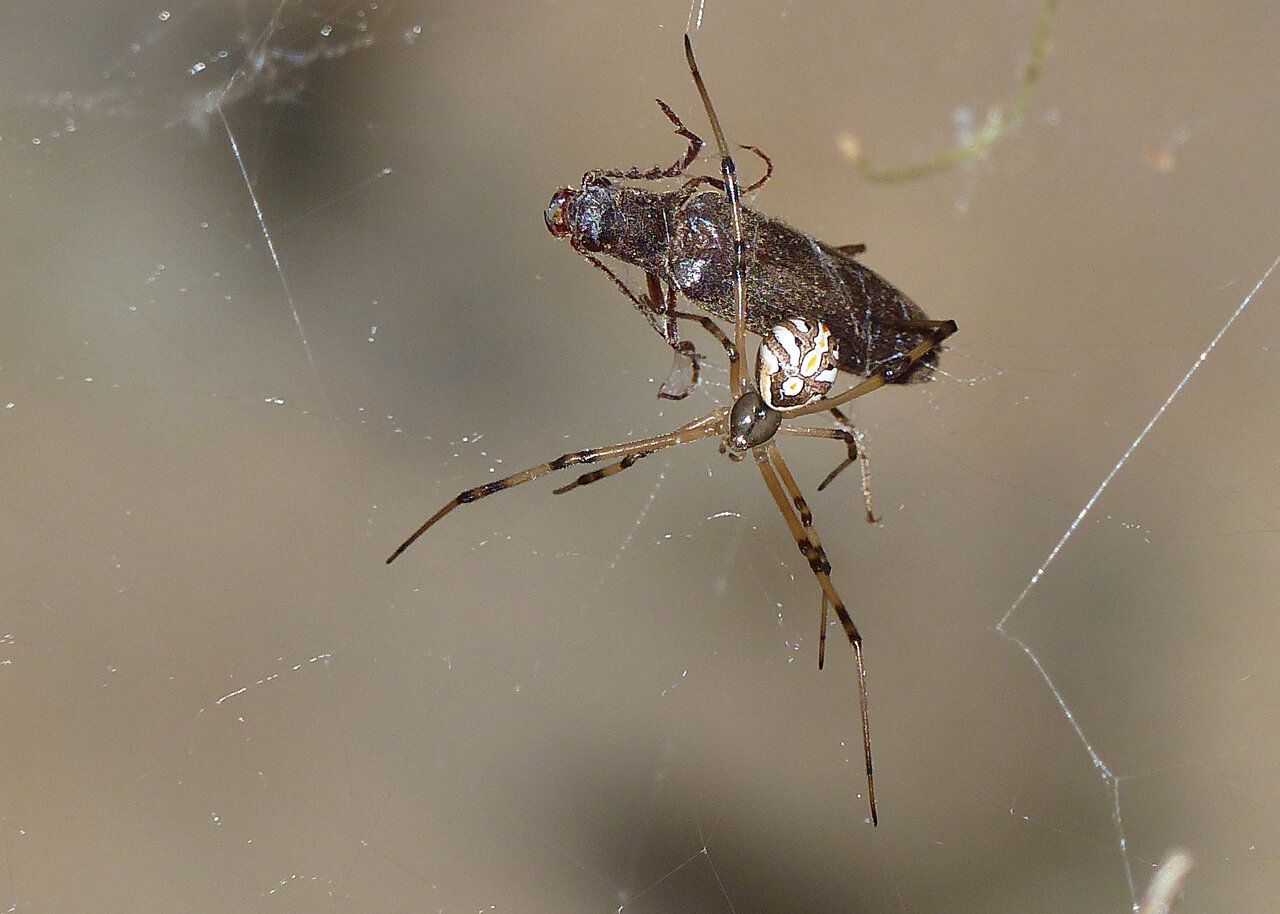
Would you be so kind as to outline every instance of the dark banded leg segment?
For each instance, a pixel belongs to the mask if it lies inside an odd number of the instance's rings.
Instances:
[[[842,427],[838,429],[797,426],[784,426],[779,429],[779,433],[794,436],[831,439],[844,442],[849,454],[817,487],[817,491],[822,491],[844,470],[855,462],[860,464],[867,523],[877,523],[879,519],[874,514],[872,506],[869,473],[869,462],[864,448],[860,446],[856,430],[840,410],[832,408],[831,412]]]
[[[621,471],[626,458],[642,455],[702,438],[723,435],[728,409],[721,409],[691,422],[667,434],[599,448],[567,453],[545,463],[513,474],[502,479],[466,490],[444,505],[401,544],[385,561],[390,564],[421,536],[460,505],[468,504],[568,467],[605,461],[617,461],[616,469],[606,468],[599,478]]]
[[[808,562],[822,590],[823,623],[819,651],[819,667],[823,662],[827,605],[833,607],[855,652],[859,690],[859,699],[870,810],[873,826],[878,820],[875,799],[868,712],[868,702],[861,636],[830,578],[831,567],[812,523],[812,516],[806,502],[775,443],[771,442],[752,451],[758,467],[802,554]]]
[[[620,472],[630,467],[640,459],[653,452],[642,451],[637,453],[628,455],[617,462],[597,470],[586,473],[580,476],[574,481],[566,485],[553,490],[553,494],[564,494],[578,487],[590,484]]]

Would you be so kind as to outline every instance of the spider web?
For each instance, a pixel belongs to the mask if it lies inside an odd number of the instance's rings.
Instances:
[[[869,263],[959,329],[936,384],[880,392],[854,405],[869,450],[879,527],[863,523],[855,471],[815,493],[840,452],[823,442],[783,441],[866,644],[881,827],[867,825],[852,656],[836,639],[817,672],[818,590],[752,467],[728,463],[709,442],[654,455],[619,477],[559,499],[537,483],[458,512],[388,570],[381,562],[403,535],[459,490],[575,448],[665,431],[724,400],[723,367],[684,404],[656,400],[667,352],[625,301],[537,224],[552,190],[588,168],[666,163],[682,149],[650,99],[658,94],[704,133],[679,49],[687,4],[644,15],[579,3],[501,10],[474,3],[43,4],[6,13],[0,116],[4,333],[0,335],[5,604],[0,659],[5,685],[0,909],[440,910],[671,911],[863,910],[1062,911],[1130,909],[1168,848],[1186,846],[1195,859],[1178,911],[1265,910],[1276,893],[1275,734],[1276,453],[1276,232],[1275,14],[1250,6],[1062,7],[1038,95],[1020,132],[965,169],[908,184],[861,184],[840,151],[850,134],[877,160],[916,160],[965,131],[1010,90],[1038,2],[941,13],[936,5],[709,4],[694,43],[730,140],[759,144],[778,170],[753,204],[834,243],[867,242]]]

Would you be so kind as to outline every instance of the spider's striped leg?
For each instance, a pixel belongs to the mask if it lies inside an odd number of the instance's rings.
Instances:
[[[590,484],[620,472],[632,466],[638,460],[649,455],[652,451],[642,451],[627,456],[616,462],[599,469],[583,474],[572,482],[553,490],[553,494],[564,494],[578,487]]]
[[[633,455],[646,455],[655,451],[708,437],[723,435],[728,410],[721,409],[690,422],[666,434],[608,446],[567,453],[545,463],[513,474],[502,479],[466,490],[444,505],[400,545],[385,562],[391,563],[423,534],[458,506],[471,503],[486,497],[568,467],[605,461],[619,460],[618,468],[605,475],[609,475],[624,468],[620,465]]]
[[[564,494],[578,487],[592,483],[627,469],[640,459],[646,456],[651,452],[643,452],[626,456],[616,463],[600,469],[584,474],[571,483],[553,490],[553,494]],[[672,318],[691,320],[700,324],[724,347],[731,361],[734,357],[733,344],[719,326],[708,316],[672,310],[668,312]],[[664,386],[671,381],[670,377]]]
[[[803,541],[797,535],[797,544],[822,584],[822,605],[818,659],[818,666],[821,670],[824,664],[828,606],[833,602],[837,605],[842,605],[837,595],[830,598],[818,568],[824,569],[829,584],[830,565],[812,521],[812,514],[803,496],[775,444],[771,441],[766,450],[772,448],[767,465],[785,489],[790,502],[789,509],[783,513],[789,521],[798,520],[799,527],[792,525],[792,532],[803,534]],[[770,486],[776,500],[779,493]],[[783,503],[779,502],[780,510]]]
[[[874,514],[871,498],[870,473],[869,460],[862,436],[840,409],[834,407],[830,410],[838,425],[851,434],[855,440],[849,444],[851,448],[856,448],[860,465],[861,481],[868,523],[877,523],[878,519]],[[831,472],[818,487],[819,492],[832,482],[845,465],[841,465]]]
[[[839,440],[844,442],[848,450],[848,455],[817,487],[817,491],[822,491],[845,469],[856,461],[860,464],[867,523],[877,523],[879,519],[874,514],[872,507],[868,458],[864,448],[861,444],[857,431],[840,410],[834,408],[830,410],[842,428],[837,429],[796,426],[784,426],[779,429],[780,433],[788,435]]]
[[[823,626],[820,641],[819,664],[821,668],[825,629],[825,615],[828,602],[833,607],[855,652],[858,677],[860,707],[870,811],[873,825],[877,824],[868,712],[868,702],[861,636],[830,578],[831,567],[812,523],[812,515],[804,498],[775,443],[771,441],[765,445],[754,449],[753,454],[766,484],[785,519],[801,552],[809,563],[823,593]]]
[[[711,125],[720,156],[724,192],[730,203],[734,250],[734,350],[730,359],[731,394],[737,398],[751,389],[751,381],[741,364],[741,355],[745,350],[746,318],[745,286],[746,278],[746,249],[742,225],[740,193],[736,169],[717,116],[694,57],[689,35],[686,31],[684,41],[687,63]]]
[[[882,320],[878,322],[882,327],[900,330],[931,331],[931,336],[920,343],[902,358],[892,361],[881,370],[886,380],[892,382],[906,376],[919,361],[941,346],[943,342],[956,332],[957,328],[954,320],[917,319],[919,320]]]

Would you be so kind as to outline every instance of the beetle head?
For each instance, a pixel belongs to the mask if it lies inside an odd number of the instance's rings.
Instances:
[[[615,206],[616,190],[605,178],[585,179],[579,188],[560,188],[553,195],[544,215],[548,230],[557,238],[568,237],[574,248],[591,253],[607,252],[615,237]]]

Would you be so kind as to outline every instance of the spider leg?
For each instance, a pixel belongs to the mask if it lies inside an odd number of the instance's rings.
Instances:
[[[564,494],[578,487],[598,481],[630,467],[638,460],[648,455],[648,451],[630,455],[612,465],[584,474],[572,483],[553,490],[553,494]],[[731,360],[734,356],[731,342],[721,328],[708,316],[674,310],[673,306],[667,313],[673,318],[690,320],[701,324],[725,348]],[[672,368],[672,374],[663,385],[664,389],[673,382],[681,367],[679,359],[681,352],[677,350],[677,364]],[[694,379],[690,386],[690,390],[697,382],[697,353],[692,353],[692,363],[695,369]],[[674,290],[672,290],[672,300],[670,304],[674,305]],[[690,343],[685,342],[682,344],[692,347]],[[665,396],[661,391],[659,396]]]
[[[860,466],[861,483],[868,523],[878,523],[880,519],[875,516],[872,504],[870,476],[870,462],[862,436],[840,409],[833,407],[830,411],[833,415],[837,423],[854,436],[855,441],[851,446],[856,447]],[[829,484],[842,469],[843,465],[832,472],[818,487],[819,492]]]
[[[873,825],[877,824],[868,712],[868,702],[861,636],[830,578],[831,567],[813,525],[810,509],[775,443],[771,441],[765,445],[754,449],[753,454],[762,476],[791,531],[799,549],[808,562],[822,590],[824,620],[828,603],[833,607],[855,652],[859,689],[859,697],[870,810]],[[820,667],[825,636],[825,623],[820,640]]]
[[[917,363],[935,349],[957,329],[954,320],[940,321],[908,321],[896,322],[891,325],[908,329],[931,329],[935,331],[932,336],[923,340],[898,361],[894,362],[891,369],[867,378],[852,388],[836,396],[822,398],[807,406],[789,411],[788,416],[794,418],[829,410],[869,393],[905,374]]]
[[[918,320],[888,320],[879,322],[882,327],[911,330],[932,331],[932,337],[924,340],[902,358],[895,360],[880,370],[887,382],[893,382],[908,375],[918,362],[940,347],[947,338],[956,332],[956,322],[951,320],[916,319]]]
[[[553,494],[564,494],[578,487],[590,484],[620,472],[630,467],[640,459],[649,455],[651,451],[641,451],[627,456],[616,462],[599,469],[585,473],[572,482],[553,490]]]
[[[573,466],[613,460],[619,460],[618,468],[604,475],[610,475],[626,467],[620,465],[633,455],[646,455],[655,451],[707,437],[723,435],[728,409],[720,409],[692,421],[666,434],[608,446],[567,453],[550,461],[516,473],[499,480],[465,490],[443,506],[402,543],[386,561],[389,565],[421,536],[458,506],[471,503],[521,484],[532,481],[550,473]]]
[[[877,820],[874,792],[865,676],[860,637],[830,578],[830,566],[812,523],[811,512],[773,440],[751,450],[764,480],[786,521],[801,552],[808,562],[822,590],[824,619],[828,603],[834,608],[855,650],[859,677],[860,704],[869,801],[873,825]],[[722,189],[730,204],[734,249],[734,308],[732,349],[726,348],[729,353],[731,393],[741,403],[753,389],[752,380],[743,369],[741,355],[745,350],[746,322],[746,248],[736,167],[694,56],[690,38],[686,31],[684,43],[687,62],[710,122],[721,159]],[[883,385],[888,378],[878,376],[875,386],[866,386],[870,379],[844,395],[846,401]],[[941,340],[930,338],[907,355],[920,359]],[[811,413],[840,405],[821,399],[807,410]],[[820,665],[823,658],[825,631],[824,623],[820,640]],[[769,165],[769,159],[757,151]],[[805,414],[797,410],[793,415]]]
[[[779,433],[787,435],[838,440],[845,442],[848,452],[847,456],[817,487],[817,491],[822,491],[845,469],[856,461],[861,465],[862,487],[868,523],[877,523],[879,519],[875,515],[872,507],[868,458],[864,446],[860,446],[860,436],[856,429],[839,409],[833,408],[830,410],[841,428],[819,428],[800,426],[784,426],[779,429]]]
[[[686,31],[684,42],[687,62],[711,124],[720,156],[724,192],[730,204],[734,245],[734,348],[730,356],[730,379],[732,396],[739,397],[751,388],[751,382],[743,370],[740,356],[745,350],[746,318],[745,286],[746,268],[746,249],[742,225],[740,194],[736,169],[717,116],[693,54],[690,37]]]

